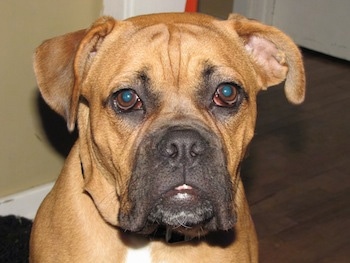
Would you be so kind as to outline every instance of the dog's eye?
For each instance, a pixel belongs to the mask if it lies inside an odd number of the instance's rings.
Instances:
[[[113,97],[113,104],[114,108],[118,111],[123,112],[142,109],[142,102],[141,100],[135,91],[131,89],[122,89],[114,94]]]
[[[213,101],[217,106],[224,107],[234,107],[237,102],[239,98],[239,87],[237,84],[227,83],[222,83],[224,84],[220,84],[216,90],[215,95],[214,93]]]

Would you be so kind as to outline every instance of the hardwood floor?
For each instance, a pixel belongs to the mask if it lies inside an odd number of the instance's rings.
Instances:
[[[258,118],[255,137],[250,148],[249,154],[243,165],[242,174],[260,242],[260,262],[265,263],[324,263],[328,262],[337,263],[350,262],[350,96],[350,63],[306,50],[303,50],[307,80],[307,95],[305,103],[299,106],[289,105],[285,98],[283,88],[274,87],[259,95],[258,106]]]

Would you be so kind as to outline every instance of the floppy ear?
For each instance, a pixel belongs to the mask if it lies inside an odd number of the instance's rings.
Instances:
[[[238,14],[231,14],[228,19],[232,24],[239,37],[243,40],[243,44],[253,60],[257,69],[259,77],[261,89],[265,89],[271,86],[276,85],[285,80],[285,93],[287,98],[291,103],[298,104],[304,101],[305,93],[305,76],[303,63],[301,54],[298,48],[288,36],[274,27],[265,25],[254,20],[250,20]]]
[[[80,91],[80,85],[86,71],[90,65],[96,52],[103,41],[104,37],[110,33],[114,26],[115,22],[114,18],[102,17],[94,23],[90,29],[82,30],[47,40],[38,47],[34,55],[34,69],[41,94],[48,105],[54,110],[65,118],[67,122],[68,131],[73,131],[75,126],[79,101]]]

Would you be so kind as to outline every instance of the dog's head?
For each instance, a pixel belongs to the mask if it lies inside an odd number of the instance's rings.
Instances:
[[[256,95],[261,90],[285,81],[285,93],[291,103],[301,103],[304,98],[304,72],[300,51],[287,36],[275,28],[234,15],[224,22],[205,15],[195,14],[161,14],[132,18],[125,21],[117,21],[108,17],[101,18],[90,28],[48,40],[41,45],[36,52],[34,64],[40,90],[47,103],[67,120],[69,130],[73,130],[78,120],[80,157],[84,176],[86,192],[91,195],[97,208],[105,220],[126,230],[142,233],[149,233],[159,226],[166,226],[191,235],[201,235],[209,231],[226,230],[233,227],[236,221],[235,203],[240,164],[254,132],[256,113]]]

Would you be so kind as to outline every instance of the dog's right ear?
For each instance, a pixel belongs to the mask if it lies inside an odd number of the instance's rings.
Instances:
[[[265,89],[278,84],[285,80],[285,93],[287,98],[291,103],[298,104],[303,102],[305,97],[305,76],[302,58],[300,51],[296,45],[285,33],[274,27],[263,24],[255,20],[251,20],[237,14],[231,14],[228,20],[223,22],[229,24],[236,32],[241,40],[243,45],[256,67],[258,73],[260,89]]]
[[[67,122],[68,131],[74,131],[79,101],[80,91],[80,87],[85,73],[91,64],[95,55],[104,39],[112,30],[116,22],[113,18],[107,17],[102,17],[95,22],[90,29],[82,30],[47,40],[38,47],[34,55],[34,69],[41,94],[48,105],[54,110],[65,118]]]

